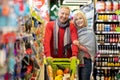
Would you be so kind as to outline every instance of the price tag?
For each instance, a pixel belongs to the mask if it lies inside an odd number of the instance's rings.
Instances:
[[[116,44],[119,46],[117,47],[120,47],[120,43]]]
[[[114,55],[109,55],[111,57]]]
[[[99,57],[100,57],[100,55],[96,55]]]

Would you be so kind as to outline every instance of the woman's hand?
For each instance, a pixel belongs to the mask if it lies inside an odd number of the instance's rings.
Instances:
[[[84,56],[85,58],[90,59],[91,57],[89,53],[85,53]]]
[[[88,50],[85,46],[81,45],[79,41],[78,40],[74,40],[73,43],[73,44],[78,46],[80,50],[85,52],[84,57],[89,58],[91,58],[90,53],[89,55]]]
[[[46,62],[47,60],[47,64],[51,65],[53,61],[53,58],[51,57],[47,57]]]
[[[73,43],[75,45],[79,46],[80,44],[78,40],[74,40]]]

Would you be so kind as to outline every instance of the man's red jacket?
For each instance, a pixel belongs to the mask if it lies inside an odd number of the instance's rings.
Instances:
[[[53,29],[54,25],[54,21],[50,21],[52,22],[48,22],[46,26],[45,34],[44,39],[44,52],[46,56],[47,57],[52,56],[50,57],[57,58],[63,58],[64,57],[63,52],[64,48],[63,50],[64,46],[64,37],[65,29],[60,27],[59,26],[58,34],[59,32],[58,41],[58,55],[56,55],[58,56],[54,55],[53,51],[54,53],[54,47],[53,42],[54,44],[53,39],[54,41],[53,37],[54,39],[53,34],[54,30],[53,32],[54,27]],[[70,23],[70,27],[69,25],[70,29],[70,31],[71,35],[70,33],[71,39],[72,43],[73,41],[78,39],[77,33],[77,29],[75,28],[74,24]],[[68,50],[67,53],[68,51],[67,56],[68,58],[72,56],[77,56],[78,52],[78,47],[76,45],[72,44],[72,48],[71,49],[73,50]]]

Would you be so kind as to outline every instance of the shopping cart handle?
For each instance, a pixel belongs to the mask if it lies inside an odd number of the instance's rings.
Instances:
[[[66,62],[70,63],[71,62],[70,58],[53,58],[53,62],[57,62],[55,63],[60,62],[65,62],[68,63]],[[80,63],[79,59],[75,60],[77,61],[76,64],[78,65]],[[47,64],[47,61],[45,57],[44,60],[44,64]]]
[[[68,61],[69,63],[70,59],[71,58],[53,58],[53,61]]]

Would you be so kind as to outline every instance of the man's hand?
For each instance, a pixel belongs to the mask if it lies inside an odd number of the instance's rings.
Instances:
[[[46,60],[48,65],[51,65],[53,61],[53,58],[51,57],[47,57]]]
[[[70,60],[74,59],[78,59],[77,58],[76,56],[72,56],[70,59]]]
[[[70,74],[72,75],[76,73],[77,63],[77,58],[78,57],[74,56],[70,58],[71,60],[70,68],[71,72],[70,70],[71,73]]]

